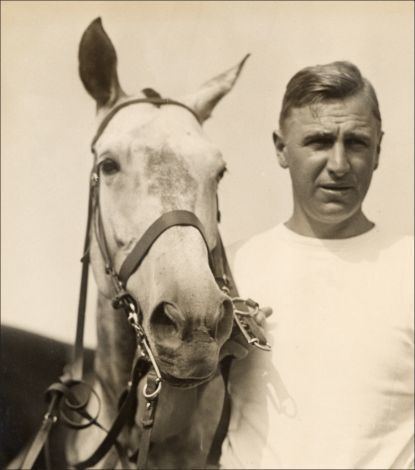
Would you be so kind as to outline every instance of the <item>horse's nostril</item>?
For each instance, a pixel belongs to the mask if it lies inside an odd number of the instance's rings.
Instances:
[[[230,299],[225,299],[222,303],[220,307],[220,311],[219,320],[216,327],[215,336],[216,340],[220,342],[225,341],[228,337],[231,331],[233,322],[233,305]]]
[[[151,317],[150,321],[152,332],[156,339],[161,340],[179,335],[179,314],[177,310],[173,305],[166,302],[161,302],[154,310]]]

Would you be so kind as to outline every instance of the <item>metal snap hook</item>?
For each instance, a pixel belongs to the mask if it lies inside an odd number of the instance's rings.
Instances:
[[[148,383],[145,384],[143,391],[143,396],[148,400],[152,400],[158,396],[161,390],[162,384],[160,379],[159,381],[158,377],[156,380],[157,386],[155,391],[151,393],[148,393],[147,391],[148,387]]]
[[[252,344],[256,347],[261,350],[267,351],[271,351],[271,346],[269,343],[261,344],[258,339],[259,338],[255,338],[250,341],[251,345]]]

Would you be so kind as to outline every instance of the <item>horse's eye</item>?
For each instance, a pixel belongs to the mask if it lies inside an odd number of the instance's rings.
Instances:
[[[110,175],[115,173],[119,171],[121,169],[120,168],[119,164],[115,161],[109,158],[108,158],[101,162],[99,166],[102,171],[105,175]]]

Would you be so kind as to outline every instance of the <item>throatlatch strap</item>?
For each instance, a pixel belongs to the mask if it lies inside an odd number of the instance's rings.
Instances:
[[[195,214],[191,212],[183,210],[176,210],[164,214],[155,221],[147,230],[137,243],[122,265],[119,274],[119,279],[125,288],[129,278],[138,268],[148,251],[159,236],[167,229],[174,226],[193,226],[199,230],[206,245],[209,256],[209,261],[211,265],[210,252],[204,229],[202,224]]]

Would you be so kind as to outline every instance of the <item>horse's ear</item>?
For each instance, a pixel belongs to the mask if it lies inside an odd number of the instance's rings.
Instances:
[[[89,94],[96,100],[98,108],[113,105],[121,96],[125,95],[119,84],[117,72],[117,58],[115,50],[111,41],[102,26],[101,18],[96,18],[88,27],[82,36],[79,48],[79,72],[81,80]]]
[[[209,118],[213,109],[220,100],[224,96],[232,89],[235,83],[238,78],[244,64],[250,55],[251,54],[247,54],[240,63],[223,73],[203,84],[197,92],[184,98],[183,101],[193,109],[199,117],[200,121],[203,122]]]

